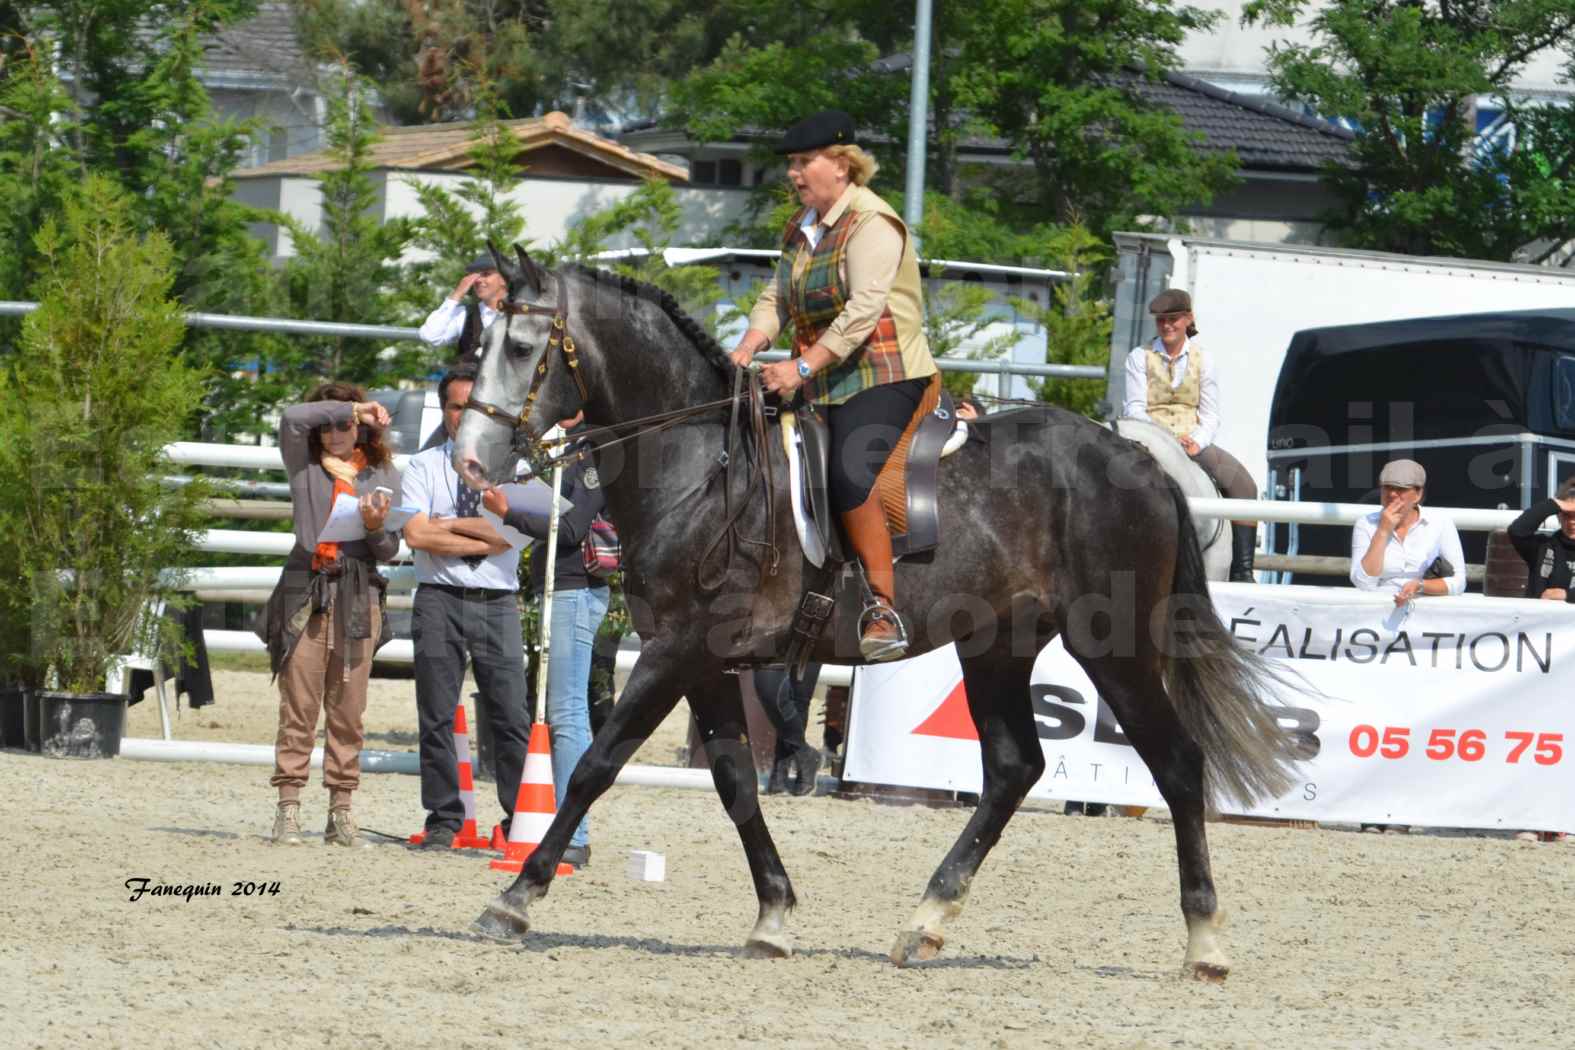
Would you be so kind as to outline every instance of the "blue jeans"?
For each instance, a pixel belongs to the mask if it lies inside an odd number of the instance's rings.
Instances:
[[[551,731],[552,760],[556,805],[561,811],[571,774],[590,744],[588,687],[594,641],[599,627],[608,610],[609,589],[603,586],[554,592],[552,601],[550,650],[547,663],[547,718]],[[588,821],[583,818],[571,837],[570,846],[585,846],[588,841]]]

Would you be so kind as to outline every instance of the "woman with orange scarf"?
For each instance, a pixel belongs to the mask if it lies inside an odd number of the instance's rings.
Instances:
[[[358,786],[366,695],[373,655],[391,634],[383,608],[386,582],[376,571],[377,560],[390,561],[398,552],[399,537],[384,530],[387,511],[398,499],[400,480],[382,436],[390,415],[360,388],[346,383],[324,383],[304,403],[284,410],[277,435],[293,498],[295,544],[267,606],[259,633],[268,646],[272,671],[279,681],[280,701],[275,770],[270,782],[279,791],[272,840],[277,844],[301,845],[300,795],[306,783],[319,713],[326,711],[323,780],[331,796],[324,843],[349,847],[364,845],[351,812],[351,796]],[[337,543],[318,540],[336,500],[342,494],[356,499],[366,538]]]

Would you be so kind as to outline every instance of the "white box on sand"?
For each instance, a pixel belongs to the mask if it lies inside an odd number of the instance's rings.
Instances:
[[[665,857],[662,853],[643,850],[631,850],[629,864],[629,876],[634,879],[647,882],[660,882],[665,880]]]

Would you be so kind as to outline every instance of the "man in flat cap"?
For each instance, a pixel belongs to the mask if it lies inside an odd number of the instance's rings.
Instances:
[[[1464,593],[1465,585],[1465,564],[1458,532],[1450,517],[1425,511],[1421,506],[1426,480],[1425,468],[1413,460],[1405,459],[1388,462],[1379,475],[1379,491],[1382,509],[1359,519],[1352,528],[1350,578],[1358,589],[1391,592],[1396,605],[1403,605],[1419,594],[1440,595]]]
[[[1163,291],[1148,304],[1158,333],[1150,345],[1133,348],[1126,362],[1123,417],[1149,420],[1171,431],[1188,455],[1209,475],[1226,498],[1252,500],[1258,497],[1257,485],[1238,459],[1212,442],[1221,420],[1218,384],[1212,361],[1195,339],[1198,334],[1189,293],[1177,288]],[[1232,559],[1228,578],[1233,582],[1252,582],[1257,530],[1254,521],[1232,521]]]
[[[471,262],[454,290],[428,317],[419,329],[420,338],[431,345],[440,346],[457,343],[453,365],[477,363],[482,333],[498,315],[498,308],[507,291],[506,283],[496,267],[496,263],[490,255],[481,255]],[[475,299],[466,300],[472,292]]]

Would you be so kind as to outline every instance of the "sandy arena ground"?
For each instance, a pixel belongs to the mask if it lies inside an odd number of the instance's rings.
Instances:
[[[1165,819],[1070,819],[1042,810],[1019,815],[981,873],[939,961],[899,972],[885,955],[966,813],[817,798],[763,800],[801,902],[792,924],[799,950],[789,961],[744,960],[738,950],[754,919],[754,898],[738,841],[710,793],[616,788],[592,811],[593,864],[557,885],[532,913],[537,927],[523,946],[501,946],[472,936],[469,924],[506,880],[474,854],[424,855],[388,843],[357,852],[267,844],[273,802],[264,767],[58,760],[0,752],[0,791],[8,801],[0,884],[0,978],[7,993],[0,1047],[655,1047],[755,1043],[795,1047],[1441,1047],[1569,1047],[1575,975],[1575,847],[1429,835],[1403,837],[1214,825],[1209,832],[1235,972],[1221,988],[1177,980],[1184,944],[1172,835]],[[219,672],[215,707],[181,713],[177,737],[271,743],[275,700],[264,674]],[[357,802],[364,827],[413,831],[423,818],[413,776],[368,775]],[[371,747],[413,747],[413,686],[377,680],[367,722]],[[129,900],[125,881],[139,877],[166,884],[219,884],[226,896]],[[625,873],[631,848],[665,853],[667,881],[639,884]],[[675,717],[635,761],[673,764],[684,737]],[[128,736],[159,735],[152,703],[132,709]],[[314,783],[304,807],[308,831],[320,831],[327,798]],[[277,896],[228,896],[245,879],[279,884]],[[482,793],[483,819],[496,819],[496,801]]]

